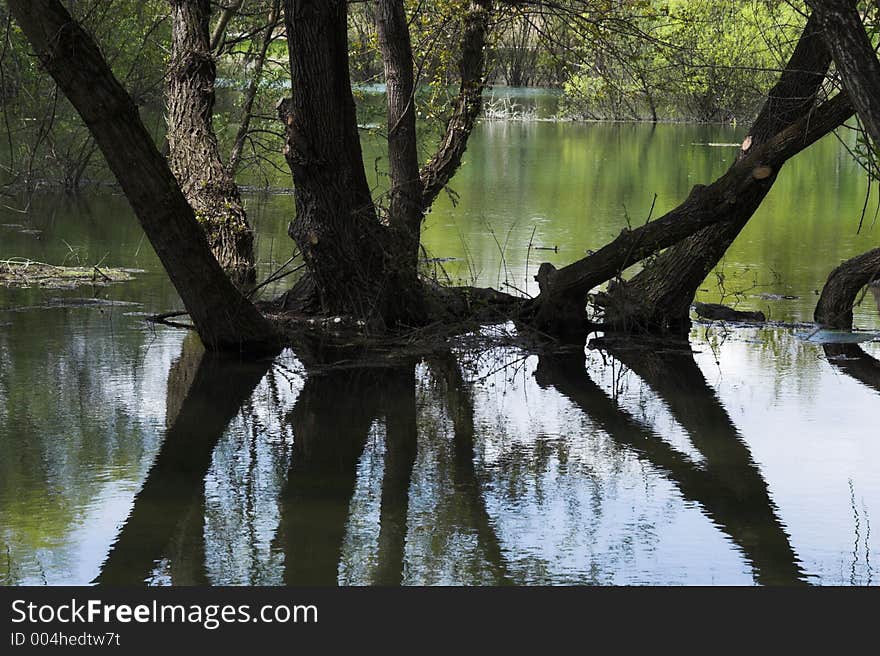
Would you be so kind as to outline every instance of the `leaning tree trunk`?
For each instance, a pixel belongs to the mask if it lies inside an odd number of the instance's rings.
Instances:
[[[788,160],[840,125],[852,115],[853,109],[846,94],[839,95],[817,107],[812,113],[785,128],[764,144],[751,148],[722,176],[708,186],[696,185],[683,203],[662,217],[633,230],[624,229],[617,238],[591,255],[558,270],[549,263],[542,263],[537,276],[541,292],[539,296],[524,303],[520,316],[521,320],[548,333],[560,335],[573,334],[581,337],[588,328],[585,311],[587,295],[595,287],[620,275],[628,267],[711,226],[716,226],[754,212],[766,194],[781,166]]]
[[[820,20],[828,47],[859,117],[876,148],[880,148],[880,64],[866,32],[854,0],[807,0]],[[852,308],[861,289],[867,284],[880,278],[880,248],[845,261],[830,274],[816,307],[814,317],[818,323],[838,329],[851,329],[853,318]]]
[[[845,261],[831,272],[824,286],[814,313],[814,318],[817,323],[834,329],[851,330],[853,322],[853,308],[862,289],[867,285],[876,281],[880,282],[880,247]]]
[[[231,283],[213,256],[191,208],[167,164],[140,119],[137,108],[113,74],[94,41],[72,18],[58,0],[8,0],[9,8],[40,60],[86,123],[133,208],[147,236],[181,297],[205,346],[210,349],[262,349],[275,344],[273,327]]]
[[[750,219],[771,187],[775,176],[770,178],[752,204],[740,206],[731,219],[719,225],[707,228],[666,250],[630,280],[613,286],[607,294],[597,295],[597,303],[604,308],[605,324],[619,331],[685,335],[691,327],[690,306],[699,287],[716,266]],[[738,156],[739,160],[751,149],[766,142],[786,126],[806,115],[812,110],[831,61],[831,54],[825,46],[817,16],[811,15],[780,79],[769,93],[762,109],[744,141]]]
[[[209,39],[210,0],[170,0],[172,24],[171,54],[167,74],[167,136],[169,147],[169,162],[208,239],[211,249],[222,266],[237,283],[251,282],[254,277],[253,233],[249,225],[235,181],[221,159],[212,119],[216,70]]]

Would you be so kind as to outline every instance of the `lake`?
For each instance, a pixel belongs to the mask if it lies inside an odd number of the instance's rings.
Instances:
[[[493,584],[877,585],[880,549],[880,441],[873,422],[880,409],[880,314],[870,293],[854,312],[860,343],[829,344],[807,324],[827,273],[842,260],[878,245],[874,193],[859,231],[867,183],[840,143],[829,137],[788,164],[761,208],[697,297],[764,311],[774,324],[741,328],[695,323],[689,346],[592,343],[586,348],[535,356],[510,348],[460,349],[423,360],[307,372],[292,349],[273,359],[247,363],[207,356],[188,331],[144,323],[143,315],[180,309],[180,303],[121,193],[107,188],[71,198],[48,191],[36,193],[26,214],[19,199],[4,199],[0,217],[0,258],[25,257],[43,262],[139,268],[131,282],[75,289],[0,289],[0,584],[300,585]],[[659,216],[682,200],[694,184],[710,182],[731,163],[746,129],[728,126],[593,124],[531,120],[481,122],[473,135],[464,166],[425,222],[423,240],[431,269],[440,278],[536,294],[536,266],[544,260],[562,266],[605,244],[626,226]],[[290,256],[291,195],[250,193],[245,200],[258,236],[259,273],[265,277]],[[377,194],[387,186],[378,136],[365,132],[365,161]],[[290,283],[284,280],[266,290],[267,298]]]

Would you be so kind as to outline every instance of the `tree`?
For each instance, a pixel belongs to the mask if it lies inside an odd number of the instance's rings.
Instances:
[[[854,0],[808,0],[821,24],[826,42],[861,121],[873,141],[876,148],[880,148],[880,64],[859,16]],[[880,278],[880,247],[850,259],[832,271],[822,291],[814,313],[814,318],[818,323],[841,329],[851,329],[853,319],[852,309],[859,293],[867,284]]]
[[[422,324],[427,318],[424,290],[417,277],[418,247],[422,216],[459,167],[469,136],[480,110],[483,85],[484,49],[491,7],[489,0],[472,0],[463,15],[459,93],[437,152],[425,166],[418,170],[415,124],[412,49],[402,0],[381,0],[377,6],[377,19],[389,88],[389,157],[391,164],[391,202],[387,209],[373,202],[364,171],[348,62],[346,1],[286,0],[285,9],[293,92],[290,102],[282,105],[281,112],[287,124],[285,155],[293,176],[297,214],[290,231],[308,266],[309,276],[288,299],[295,299],[295,306],[317,308],[324,312],[353,315],[383,326]]]
[[[210,0],[170,0],[172,25],[171,56],[168,66],[166,95],[169,155],[170,166],[207,237],[212,251],[221,265],[235,281],[242,283],[254,279],[253,235],[232,173],[222,161],[213,125],[214,92],[216,69],[209,32]],[[217,28],[221,35],[224,23],[221,18]]]
[[[598,285],[619,276],[628,267],[676,244],[628,285],[620,285],[604,302],[610,327],[659,326],[681,332],[688,326],[687,309],[695,289],[758,207],[786,161],[845,121],[854,111],[846,93],[815,105],[829,60],[828,52],[816,45],[816,22],[812,19],[731,169],[709,186],[698,185],[678,208],[643,226],[627,231],[592,255],[559,270],[546,263],[538,270],[541,295],[526,302],[492,290],[438,290],[418,276],[419,236],[424,214],[458,169],[480,110],[486,64],[484,53],[493,15],[492,0],[462,0],[458,54],[459,88],[435,154],[419,169],[416,117],[416,71],[405,0],[377,0],[375,18],[388,91],[388,145],[391,183],[387,198],[373,199],[364,169],[349,67],[347,3],[342,0],[285,0],[284,13],[293,95],[278,106],[286,127],[284,152],[295,183],[296,217],[290,228],[308,272],[275,308],[282,310],[353,316],[381,329],[420,325],[443,317],[442,309],[473,315],[476,296],[512,311],[520,303],[519,319],[549,333],[584,335],[587,295]],[[46,35],[73,34],[76,47],[87,37],[56,2],[41,1],[49,16],[37,15],[16,1],[14,11],[47,67],[85,119],[128,195],[206,343],[214,348],[248,346],[272,341],[269,323],[233,289],[206,257],[205,240],[193,230],[194,216],[139,122],[122,87],[115,81],[92,40],[83,41],[84,56],[73,57],[69,43]],[[195,34],[177,34],[180,52],[205,53],[207,40],[206,3],[180,1],[176,6],[191,13],[179,22]],[[175,92],[189,109],[210,112],[211,102],[188,77],[186,85]],[[95,78],[114,103],[98,102],[84,91],[87,79]],[[180,70],[203,67],[202,81],[212,79],[211,65],[198,56]],[[57,64],[58,52],[72,60],[69,72]],[[641,294],[635,313],[625,306]],[[165,202],[159,223],[154,206]]]
[[[619,329],[635,331],[686,334],[690,327],[689,308],[698,288],[716,266],[750,219],[760,203],[769,191],[776,176],[774,171],[751,204],[739,207],[730,220],[703,230],[666,250],[630,280],[615,286],[612,293],[598,297],[609,324]],[[822,39],[818,18],[811,15],[788,62],[776,85],[769,92],[762,109],[749,131],[737,156],[737,161],[741,160],[752,150],[767,142],[788,125],[810,115],[814,109],[832,58]],[[845,110],[838,115],[841,124],[849,115]]]
[[[66,193],[76,194],[84,185],[102,176],[102,161],[97,146],[88,129],[49,76],[43,74],[39,61],[29,53],[28,41],[12,18],[5,3],[0,3],[0,40],[0,111],[4,133],[0,174],[0,185],[24,189],[30,193],[40,184],[60,184]],[[167,3],[162,0],[146,0],[137,4],[94,0],[82,0],[68,5],[87,32],[100,42],[103,56],[139,107],[156,108],[162,105],[163,51],[168,41]]]
[[[267,22],[263,28],[258,48],[254,54],[253,65],[242,102],[241,117],[231,150],[228,163],[229,174],[234,177],[242,162],[245,145],[251,134],[251,124],[257,99],[269,53],[269,49],[276,37],[276,30],[281,20],[281,0],[271,0]]]
[[[600,3],[593,0],[567,0],[570,7],[568,30],[573,33],[577,56],[568,55],[573,70],[564,83],[563,107],[568,114],[590,118],[644,120],[666,119],[711,122],[753,119],[779,68],[784,65],[791,41],[801,28],[800,14],[786,3],[701,0],[657,0],[621,3]],[[556,29],[545,36],[546,41],[559,39]]]
[[[558,270],[549,263],[542,264],[536,277],[541,290],[539,296],[526,302],[523,308],[523,319],[547,333],[582,337],[588,328],[585,310],[587,297],[593,288],[620,275],[628,267],[711,226],[716,226],[752,215],[771,186],[780,167],[789,159],[843,123],[853,112],[847,95],[839,94],[809,114],[790,124],[764,143],[750,148],[727,172],[708,186],[696,185],[684,202],[660,218],[632,230],[624,229],[617,238],[591,255]]]
[[[145,232],[182,299],[205,346],[210,349],[259,350],[274,348],[277,338],[273,327],[231,283],[212,254],[194,213],[169,168],[140,119],[137,108],[113,74],[92,38],[75,22],[58,0],[9,0],[8,6],[43,64],[86,123],[130,202]]]

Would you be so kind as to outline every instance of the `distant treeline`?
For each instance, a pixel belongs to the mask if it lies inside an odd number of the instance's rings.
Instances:
[[[558,117],[568,119],[726,122],[751,119],[791,51],[805,20],[797,3],[766,0],[496,0],[487,45],[486,78],[491,85],[548,87],[562,92]],[[212,119],[223,152],[233,152],[236,172],[245,172],[249,183],[269,184],[270,170],[278,165],[282,130],[274,107],[290,86],[289,64],[279,0],[232,0],[211,5],[211,56],[216,65],[218,91]],[[90,133],[40,65],[4,3],[0,5],[0,185],[54,182],[75,190],[85,181],[108,178]],[[69,3],[73,15],[96,38],[112,68],[139,107],[158,144],[165,138],[165,100],[171,27],[167,0],[80,0]],[[406,0],[419,98],[419,121],[444,126],[458,85],[462,21],[472,0]],[[384,82],[382,58],[379,52],[374,1],[349,3],[349,63],[357,87]]]

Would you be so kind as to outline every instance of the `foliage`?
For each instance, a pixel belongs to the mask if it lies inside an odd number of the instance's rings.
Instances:
[[[562,110],[568,117],[586,119],[660,119],[728,121],[746,118],[754,112],[792,48],[804,19],[798,8],[779,0],[554,0],[550,2],[497,1],[487,56],[487,80],[494,84],[551,86],[564,89]],[[274,106],[288,91],[290,82],[288,57],[281,24],[268,25],[274,0],[249,0],[235,12],[214,52],[218,74],[214,124],[225,157],[241,142],[235,168],[241,182],[270,187],[289,177],[280,155],[283,131]],[[58,182],[71,191],[91,179],[109,179],[91,136],[67,101],[41,69],[4,5],[0,5],[0,92],[4,138],[0,139],[0,184],[18,184],[32,188],[41,182]],[[143,112],[158,142],[164,132],[163,91],[170,30],[167,1],[90,0],[72,4],[75,16],[96,37],[113,68]],[[406,0],[417,79],[421,153],[426,157],[449,114],[457,89],[462,20],[471,0]],[[364,126],[384,125],[384,105],[374,91],[382,91],[383,66],[378,49],[373,2],[349,4],[350,66]],[[267,57],[260,63],[267,26],[270,30]],[[218,4],[212,17],[212,30],[222,12]]]
[[[753,116],[794,46],[804,21],[803,15],[788,4],[755,0],[716,2],[712,0],[654,0],[634,2],[629,8],[629,24],[622,28],[620,24],[589,21],[589,15],[581,14],[581,19],[590,29],[581,30],[577,71],[565,83],[565,109],[572,116],[599,119],[670,119],[726,122],[746,119]]]
[[[18,182],[30,188],[43,181],[59,181],[68,189],[75,189],[101,161],[96,155],[96,145],[79,117],[32,54],[25,38],[3,4],[0,8],[0,89],[4,138],[0,148],[0,184]],[[105,57],[136,103],[154,114],[162,105],[162,81],[169,34],[167,3],[160,0],[147,0],[135,3],[118,0],[91,0],[87,2],[71,3],[74,17],[100,42]],[[148,126],[158,128],[159,121],[148,121]]]

